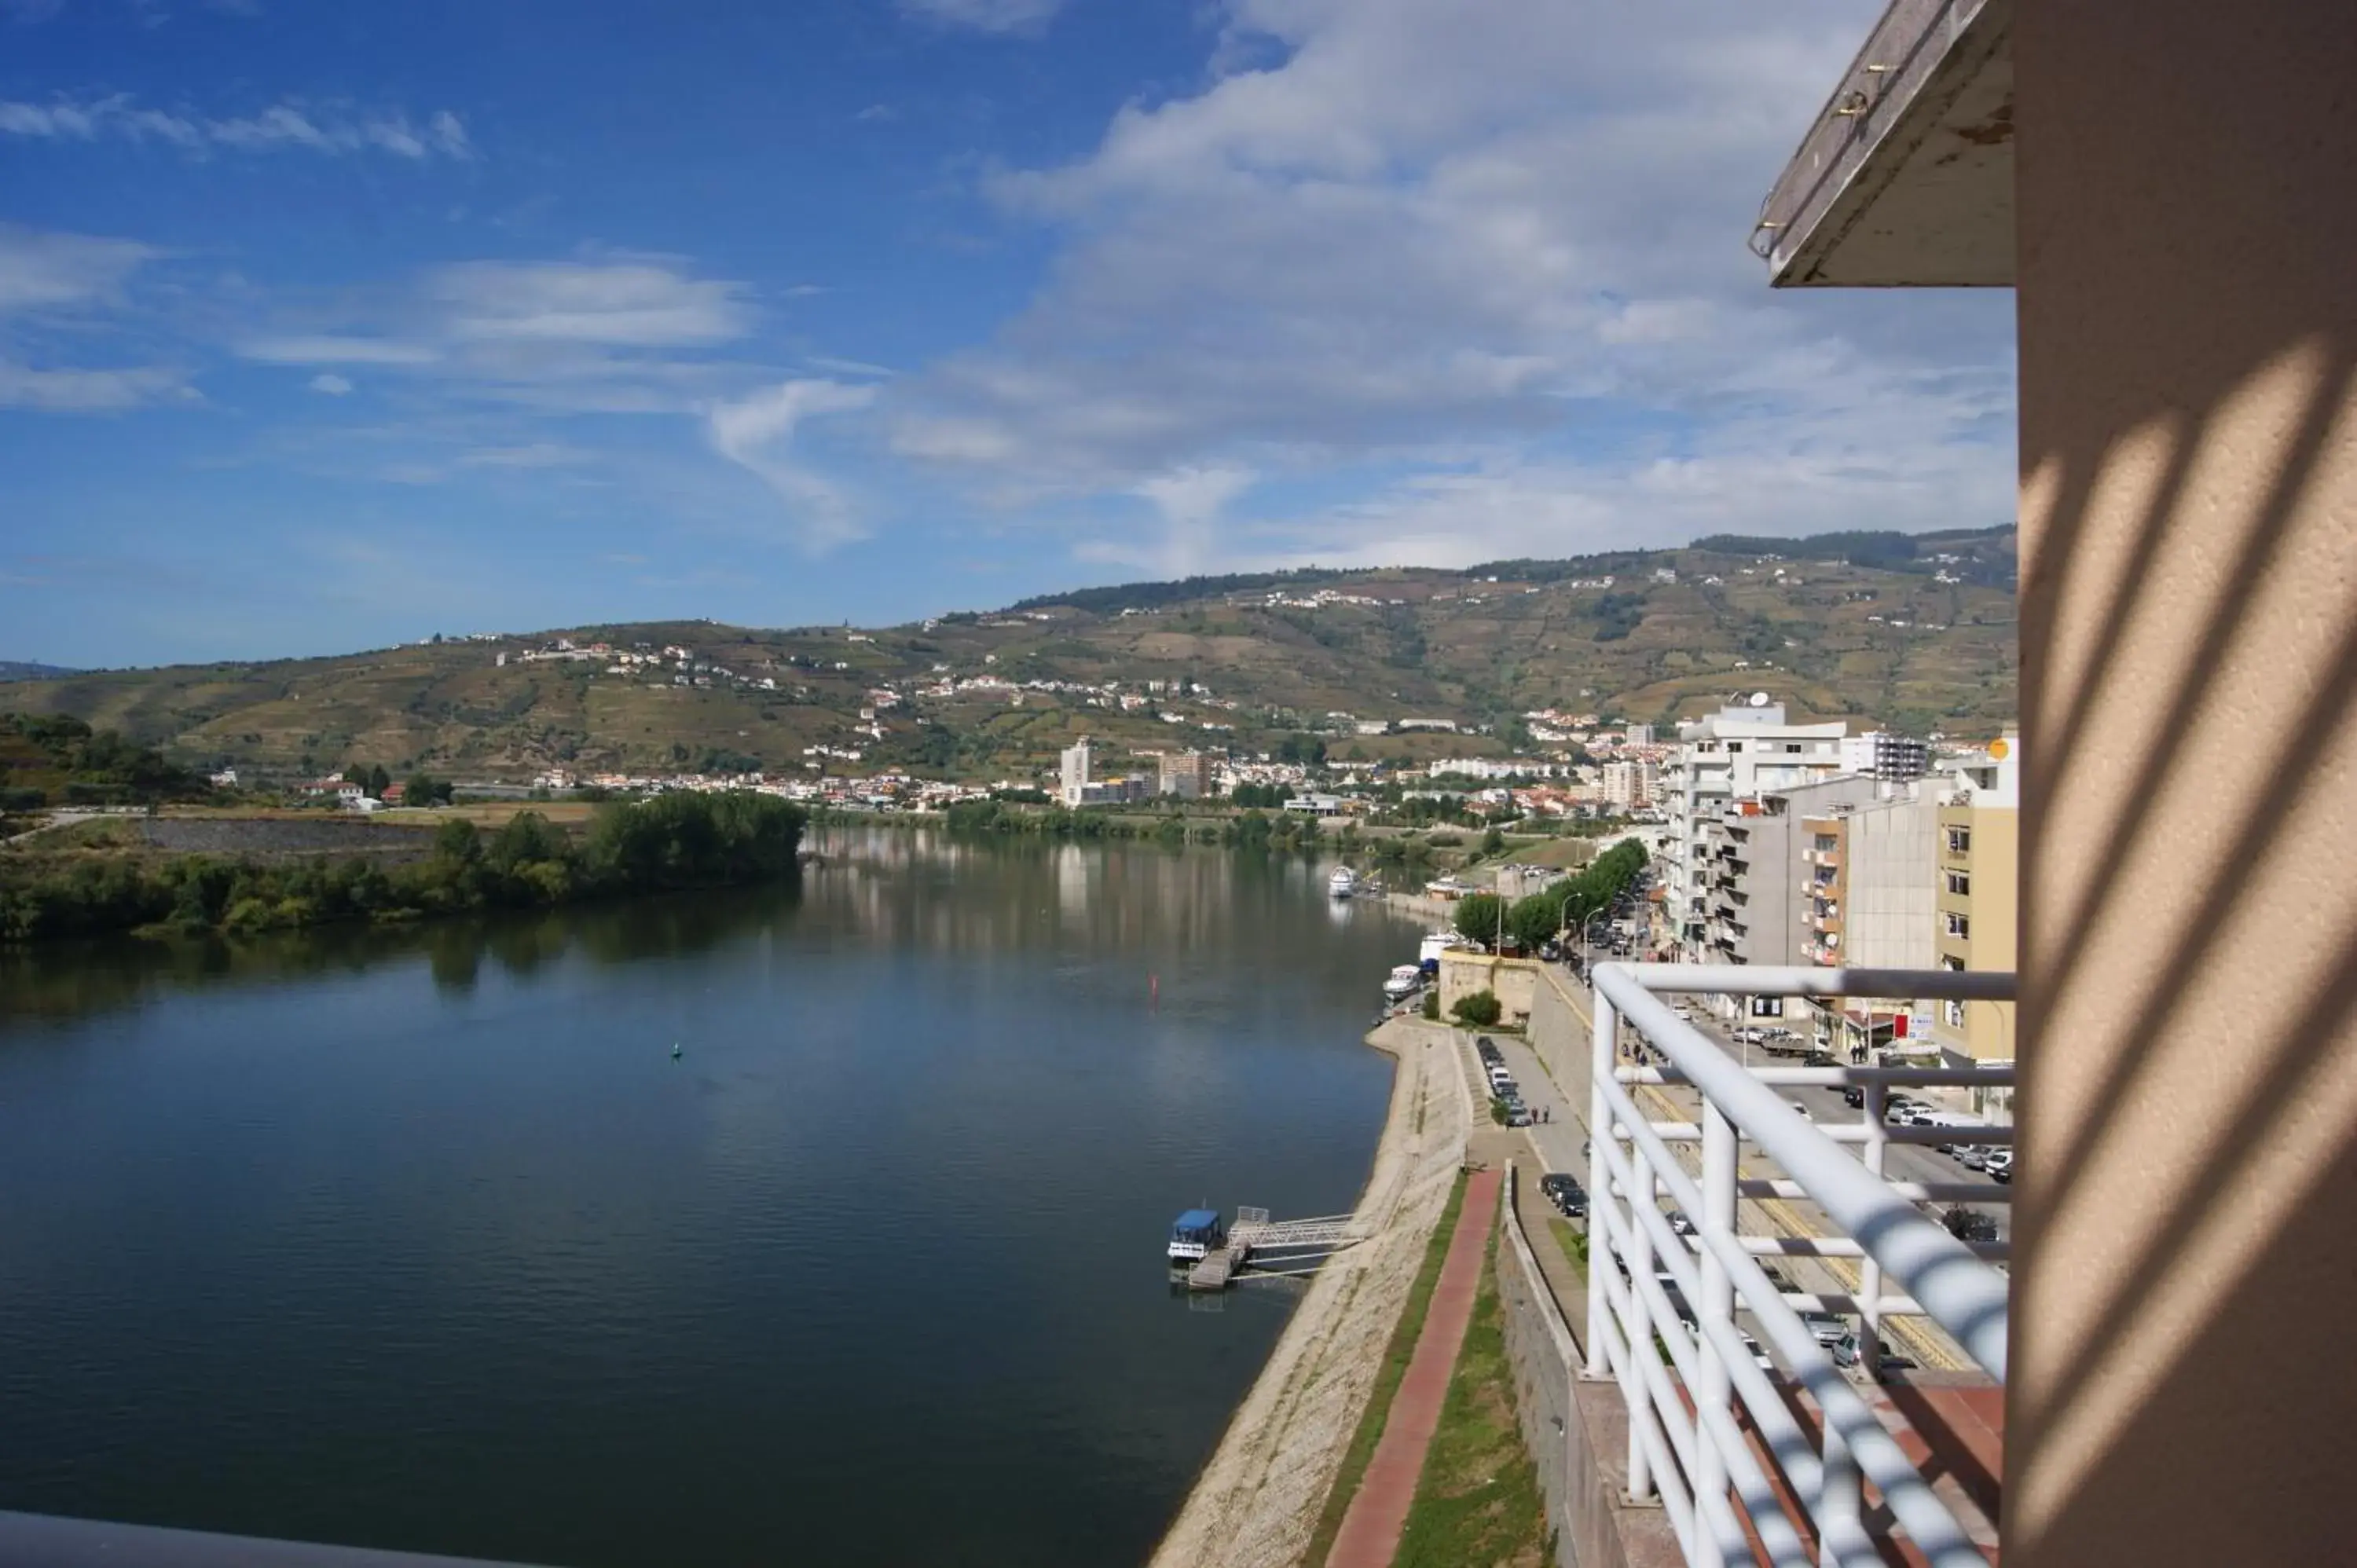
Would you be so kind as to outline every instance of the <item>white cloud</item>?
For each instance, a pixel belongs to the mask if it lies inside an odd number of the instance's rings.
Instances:
[[[184,371],[171,366],[144,365],[99,367],[35,363],[62,358],[83,358],[91,340],[112,330],[109,315],[125,306],[128,285],[138,269],[163,252],[134,242],[0,224],[0,407],[51,413],[114,413],[171,397],[196,398]]]
[[[237,347],[240,357],[262,362],[289,364],[348,364],[429,365],[440,358],[439,350],[429,345],[377,338],[328,335],[258,338]]]
[[[43,102],[0,100],[0,135],[48,141],[94,141],[106,138],[169,144],[199,156],[217,149],[253,153],[296,148],[334,156],[374,150],[417,162],[437,157],[464,160],[476,155],[462,121],[448,110],[436,110],[419,124],[403,112],[355,113],[345,109],[287,100],[246,115],[220,118],[141,107],[130,94],[117,94],[89,101],[60,97]]]
[[[903,13],[934,22],[991,32],[1017,32],[1039,29],[1060,9],[1065,0],[899,0]]]
[[[1216,467],[1189,467],[1146,478],[1135,487],[1136,493],[1155,506],[1166,523],[1163,547],[1153,564],[1174,578],[1200,572],[1212,553],[1217,526],[1227,505],[1253,484],[1253,475],[1241,468]]]
[[[842,488],[795,459],[791,451],[798,426],[810,418],[863,409],[875,400],[876,388],[823,380],[795,380],[775,385],[738,400],[715,403],[707,412],[707,430],[715,450],[759,477],[787,505],[799,537],[807,548],[819,551],[860,536],[863,531]]]
[[[743,284],[687,278],[668,260],[612,263],[465,263],[438,270],[425,282],[424,295],[443,311],[442,328],[454,338],[469,340],[513,339],[635,348],[676,348],[715,344],[741,337],[749,328],[751,315]]]
[[[133,271],[161,253],[150,247],[127,241],[62,232],[43,231],[0,224],[0,316],[43,307],[73,306],[114,300]]]
[[[310,390],[328,396],[340,397],[347,395],[354,390],[354,383],[344,376],[329,372],[324,372],[312,378],[308,384]]]
[[[1803,12],[1675,0],[1639,6],[1606,0],[1229,0],[1209,84],[1191,95],[1122,110],[1090,156],[1065,166],[1000,173],[985,188],[1011,220],[1046,224],[1064,243],[1044,287],[991,343],[940,362],[895,391],[891,436],[898,450],[967,476],[984,496],[1147,494],[1162,475],[1236,470],[1316,482],[1339,499],[1303,514],[1291,534],[1328,561],[1358,540],[1488,555],[1511,521],[1541,475],[1601,520],[1583,536],[1621,544],[1757,524],[1766,454],[1819,454],[1867,431],[1896,442],[1843,467],[1806,456],[1813,511],[1789,508],[1798,526],[1990,521],[1965,503],[2010,490],[2008,299],[1775,295],[1742,242],[1758,201],[1877,12],[1877,0],[1837,0]],[[1190,536],[1210,553],[1294,548],[1267,532],[1222,543],[1216,512]],[[1952,510],[1919,502],[1912,474],[1955,477]]]
[[[180,371],[163,367],[139,367],[122,369],[36,369],[0,359],[0,408],[51,413],[117,413],[174,396],[193,400],[196,395]]]

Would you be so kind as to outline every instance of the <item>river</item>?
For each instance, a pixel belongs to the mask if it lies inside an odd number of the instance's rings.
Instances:
[[[510,919],[166,948],[131,942],[0,954],[0,1508],[550,1563],[1109,1564],[1143,1562],[1275,1341],[1292,1299],[1275,1286],[1196,1302],[1170,1290],[1159,1252],[1171,1214],[1198,1202],[1317,1215],[1351,1206],[1383,1122],[1392,1067],[1361,1043],[1386,969],[1413,957],[1415,929],[1372,900],[1332,905],[1318,865],[1212,850],[958,843],[919,830],[821,833],[830,862],[800,884]]]

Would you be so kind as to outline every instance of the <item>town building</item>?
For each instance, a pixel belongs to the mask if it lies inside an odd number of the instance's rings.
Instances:
[[[1184,800],[1197,800],[1211,797],[1214,791],[1214,764],[1211,754],[1198,750],[1162,753],[1158,759],[1158,791],[1161,795]]]
[[[1723,846],[1715,840],[1721,822],[1738,802],[1757,802],[1763,793],[1787,790],[1841,772],[1840,743],[1848,726],[1842,721],[1797,725],[1787,723],[1784,708],[1760,693],[1749,702],[1680,726],[1681,745],[1662,775],[1659,803],[1668,819],[1663,881],[1666,928],[1656,939],[1688,962],[1730,961],[1709,958],[1715,873],[1708,862]]]
[[[1929,747],[1924,741],[1880,730],[1844,737],[1841,746],[1842,771],[1887,781],[1903,781],[1922,778],[1930,769]]]
[[[1091,744],[1085,736],[1060,753],[1060,800],[1069,809],[1076,809],[1088,801],[1092,759]]]
[[[1655,803],[1660,786],[1660,768],[1656,764],[1645,761],[1620,760],[1603,764],[1600,769],[1598,800],[1605,805],[1627,811],[1648,809]]]
[[[1795,821],[1804,840],[1802,923],[1802,961],[1827,967],[1925,970],[1933,967],[1935,850],[1940,808],[1937,796],[1914,785],[1858,779],[1844,780],[1872,791],[1867,799],[1809,805]],[[1821,1000],[1813,1005],[1817,1043],[1844,1059],[1861,1062],[1876,1052],[1911,1054],[1932,1049],[1931,1012],[1910,997],[1854,997]]]
[[[1950,970],[2010,972],[2015,968],[2018,899],[2019,739],[2009,734],[1951,768],[1940,796],[1935,940],[1939,967]],[[2007,1002],[1943,1003],[1933,1019],[1932,1037],[1948,1060],[1985,1065],[2014,1061],[2017,1024],[2015,1004]],[[2010,1090],[1979,1090],[1981,1113],[2010,1115]]]

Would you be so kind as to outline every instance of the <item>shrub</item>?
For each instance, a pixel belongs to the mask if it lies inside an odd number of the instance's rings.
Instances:
[[[1451,1009],[1452,1015],[1463,1024],[1475,1027],[1487,1027],[1496,1026],[1502,1015],[1502,1006],[1494,993],[1485,989],[1460,998]]]
[[[1422,1015],[1426,1020],[1437,1021],[1440,1015],[1439,998],[1437,989],[1426,989],[1422,1004]]]

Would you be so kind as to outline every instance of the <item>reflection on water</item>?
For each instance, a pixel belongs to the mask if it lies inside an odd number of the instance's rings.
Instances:
[[[1170,1213],[1195,1201],[1330,1213],[1353,1200],[1380,1125],[1390,1066],[1358,1042],[1385,969],[1413,954],[1415,927],[1324,897],[1324,869],[1300,860],[872,831],[824,836],[830,865],[792,885],[482,921],[328,929],[242,942],[124,943],[0,953],[0,1507],[579,1564],[755,1561],[1090,1564],[1141,1561],[1271,1345],[1292,1297],[1240,1292],[1211,1309],[1169,1294],[1158,1253]]]

